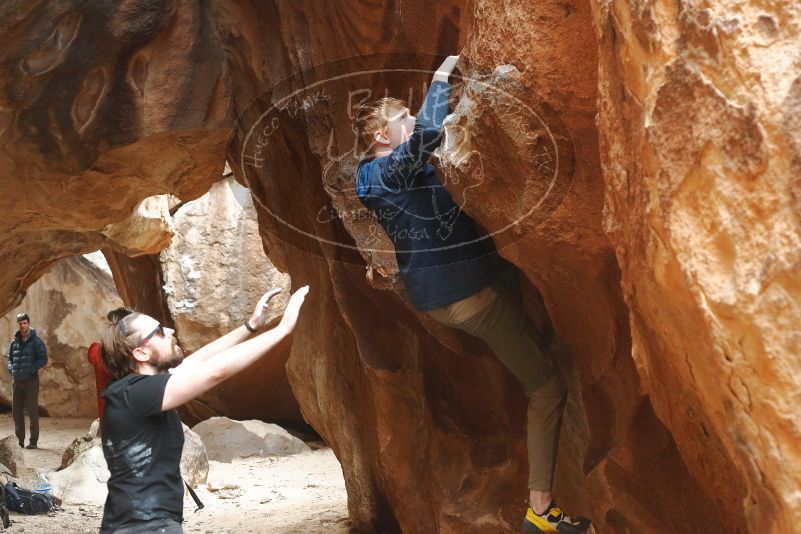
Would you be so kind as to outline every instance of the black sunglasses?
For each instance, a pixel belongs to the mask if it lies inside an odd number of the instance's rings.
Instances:
[[[139,348],[143,346],[147,341],[157,334],[164,338],[165,333],[164,331],[164,327],[159,323],[156,328],[144,337],[135,348]]]

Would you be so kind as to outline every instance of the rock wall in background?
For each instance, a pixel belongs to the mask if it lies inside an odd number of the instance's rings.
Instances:
[[[281,288],[282,292],[271,300],[270,318],[274,321],[279,320],[287,301],[290,288],[290,276],[279,272],[265,255],[260,237],[256,214],[249,191],[230,177],[217,182],[202,198],[182,204],[174,211],[173,220],[175,235],[169,246],[162,251],[159,258],[163,295],[181,344],[187,354],[240,326],[251,315],[258,300],[268,289]],[[250,368],[182,408],[185,421],[196,422],[212,416],[223,415],[236,419],[258,418],[299,428],[305,427],[298,405],[290,389],[284,367],[289,356],[288,344],[282,344],[275,354],[260,361]]]
[[[11,407],[11,379],[6,368],[10,341],[17,330],[15,315],[23,311],[29,314],[32,326],[47,346],[49,363],[40,373],[39,405],[43,414],[56,417],[97,417],[97,406],[94,371],[87,359],[87,349],[92,342],[98,339],[107,311],[122,305],[109,273],[80,256],[59,261],[42,277],[27,290],[27,294],[21,305],[0,319],[1,361],[4,379],[0,381],[0,403]]]
[[[303,416],[332,446],[343,465],[353,525],[368,531],[498,533],[518,530],[525,490],[524,396],[509,374],[475,341],[412,312],[405,299],[385,237],[353,197],[352,110],[359,101],[389,93],[418,108],[428,78],[444,55],[461,51],[464,79],[454,87],[454,109],[438,161],[442,178],[462,207],[494,236],[503,256],[517,267],[527,307],[571,384],[555,490],[560,501],[594,518],[599,532],[788,532],[799,522],[798,419],[799,220],[799,8],[793,4],[585,1],[461,0],[334,3],[231,0],[204,3],[130,2],[119,5],[12,1],[0,18],[2,134],[0,189],[13,203],[3,229],[0,299],[7,310],[53,259],[103,245],[119,252],[150,252],[144,270],[128,269],[124,286],[145,287],[156,314],[169,311],[155,248],[125,247],[125,231],[109,238],[101,230],[126,218],[140,199],[171,191],[186,201],[200,196],[219,175],[225,158],[254,197],[262,243],[273,264],[311,292],[286,365]],[[258,406],[265,403],[252,383],[231,393],[231,405]]]
[[[284,290],[272,299],[270,305],[270,319],[280,317],[288,299],[290,276],[277,271],[266,257],[261,243],[255,209],[249,191],[230,177],[216,183],[202,198],[182,204],[173,215],[173,224],[176,234],[167,248],[162,251],[160,259],[164,280],[163,288],[172,318],[180,335],[182,348],[189,353],[239,326],[251,315],[258,300],[268,289],[277,288]]]

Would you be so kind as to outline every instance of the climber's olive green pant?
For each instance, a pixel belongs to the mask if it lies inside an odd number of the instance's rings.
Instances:
[[[527,424],[527,439],[529,467],[529,488],[534,490],[549,491],[553,480],[560,425],[566,397],[566,391],[550,358],[543,353],[537,342],[538,335],[535,328],[524,312],[520,295],[515,286],[499,283],[463,300],[445,307],[430,311],[429,315],[439,322],[462,330],[485,341],[500,360],[522,384],[529,398]]]

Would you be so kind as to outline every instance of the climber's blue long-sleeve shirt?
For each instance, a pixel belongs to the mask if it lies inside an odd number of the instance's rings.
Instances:
[[[454,303],[478,292],[492,282],[498,269],[497,255],[491,238],[478,232],[473,221],[452,198],[437,178],[434,166],[427,161],[440,142],[442,124],[448,112],[450,84],[435,80],[430,88],[419,113],[410,139],[396,148],[389,156],[361,161],[357,173],[357,194],[365,206],[372,211],[394,244],[397,261],[411,302],[419,311],[427,311]]]

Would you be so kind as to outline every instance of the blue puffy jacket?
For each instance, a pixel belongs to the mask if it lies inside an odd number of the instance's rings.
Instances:
[[[21,340],[20,332],[16,333],[10,345],[8,359],[8,369],[11,375],[14,380],[23,380],[31,377],[37,374],[38,370],[45,366],[48,360],[46,347],[44,343],[37,335],[34,329],[30,328],[28,337],[25,341]]]

